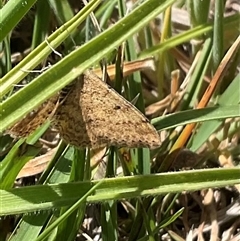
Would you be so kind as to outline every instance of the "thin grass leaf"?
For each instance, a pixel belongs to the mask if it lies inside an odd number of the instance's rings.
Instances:
[[[219,168],[206,170],[182,171],[180,176],[178,172],[174,173],[166,173],[151,175],[113,178],[105,179],[100,188],[95,191],[94,195],[88,197],[87,202],[100,202],[110,200],[117,200],[125,198],[132,198],[137,196],[156,195],[180,192],[183,190],[188,191],[192,191],[214,187],[222,187],[222,186],[238,184],[240,182],[239,177],[239,167],[236,168],[220,169]],[[30,186],[17,189],[0,190],[0,194],[2,198],[2,203],[4,203],[4,209],[0,210],[0,216],[38,211],[42,210],[55,209],[62,207],[71,205],[79,198],[86,194],[93,184],[98,183],[98,181],[92,182],[82,182],[47,185],[43,185]],[[75,190],[79,190],[77,194]]]

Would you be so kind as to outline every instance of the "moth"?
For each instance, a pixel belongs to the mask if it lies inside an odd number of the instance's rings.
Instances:
[[[46,119],[50,119],[52,124],[59,132],[63,140],[67,143],[75,146],[79,148],[83,148],[87,147],[96,148],[107,146],[127,147],[131,148],[138,147],[147,147],[151,149],[157,148],[160,144],[160,138],[157,131],[144,115],[134,106],[103,81],[91,71],[87,71],[58,94],[50,99],[43,105],[32,115],[27,115],[23,120],[12,127],[8,132],[17,136],[27,136],[46,121]]]

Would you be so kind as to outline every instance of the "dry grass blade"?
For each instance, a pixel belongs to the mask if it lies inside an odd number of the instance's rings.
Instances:
[[[147,58],[145,59],[128,62],[124,62],[123,65],[123,76],[125,77],[137,71],[148,69],[154,70],[155,66],[154,67],[154,62],[152,58]],[[115,77],[116,70],[115,69],[116,66],[114,65],[111,65],[107,66],[107,71],[110,79],[113,80]],[[102,76],[102,70],[100,69],[96,69],[95,68],[94,73],[101,78]]]

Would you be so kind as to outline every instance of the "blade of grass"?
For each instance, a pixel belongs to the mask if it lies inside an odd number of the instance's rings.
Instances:
[[[1,179],[0,186],[1,189],[6,189],[12,187],[17,176],[19,172],[25,164],[39,153],[40,150],[41,149],[33,146],[27,145],[24,143],[24,139],[20,139],[14,146],[7,155],[1,163],[0,170],[0,175]]]
[[[158,44],[145,50],[140,53],[139,58],[147,58],[165,51],[183,43],[191,40],[196,38],[197,37],[202,34],[205,34],[212,31],[213,29],[213,25],[211,24],[204,24],[191,29],[175,36],[170,38],[163,43]],[[239,22],[240,13],[235,15],[224,18],[224,24],[225,28],[224,28],[226,36],[228,36],[226,32],[231,31],[232,24],[234,26],[236,26],[232,28],[235,29]]]
[[[58,226],[76,210],[78,209],[81,204],[82,206],[82,204],[87,198],[89,196],[103,183],[103,181],[99,181],[101,182],[97,183],[83,196],[69,209],[55,221],[48,227],[44,230],[44,232],[40,234],[36,240],[36,241],[40,241],[43,240],[50,235],[51,232]]]
[[[27,0],[29,1],[24,0],[21,0],[17,1],[7,1],[7,2],[0,10],[1,21],[0,22],[0,28],[1,32],[0,37],[0,42],[3,40],[24,16],[34,4],[37,1],[35,0]]]
[[[31,49],[33,49],[39,45],[40,43],[44,41],[48,33],[49,26],[50,20],[50,9],[49,5],[47,1],[38,1],[36,5],[36,12],[34,22],[34,27],[32,39]],[[43,15],[44,12],[44,17]]]
[[[181,175],[177,172],[165,173],[141,176],[142,175],[127,177],[111,178],[105,179],[101,186],[95,190],[95,194],[87,198],[87,202],[100,202],[110,200],[117,200],[127,198],[133,198],[137,196],[158,195],[168,193],[175,193],[184,191],[193,191],[213,187],[219,187],[236,184],[240,183],[239,174],[240,167],[221,169],[217,168],[188,171],[182,171]],[[94,181],[92,182],[87,181],[83,182],[55,184],[43,185],[29,186],[16,189],[0,190],[0,195],[2,199],[2,205],[4,205],[4,209],[0,209],[0,216],[7,215],[24,213],[58,208],[71,205],[78,199],[87,193],[93,184],[100,182],[98,181]]]
[[[203,143],[206,142],[210,135],[217,130],[222,123],[222,120],[219,120],[215,121],[210,121],[206,123],[204,123],[199,127],[197,132],[188,144],[187,147],[193,151],[195,152],[198,148],[200,148]],[[239,99],[240,93],[239,82],[240,84],[240,75],[238,75],[231,83],[224,93],[219,97],[218,104],[219,106],[223,106],[226,105],[228,109],[230,106],[234,106],[236,103],[240,103]],[[240,112],[239,108],[236,108],[234,112],[238,115],[235,117],[240,116]],[[236,125],[232,125],[236,127],[232,129],[235,129],[238,127]],[[226,117],[222,119],[224,119],[228,118],[226,115]]]
[[[183,111],[176,113],[167,115],[162,117],[154,118],[151,122],[155,127],[158,130],[164,130],[192,123],[195,123],[207,121],[230,118],[239,117],[239,104],[237,105],[232,105],[222,106],[210,107],[199,109],[184,111]]]
[[[224,18],[224,1],[218,0],[216,0],[215,3],[214,25],[213,34],[213,54],[212,58],[213,64],[213,69],[211,69],[215,72],[220,63],[223,56],[224,50],[223,40],[224,38],[224,31],[223,33],[224,27],[223,28]]]

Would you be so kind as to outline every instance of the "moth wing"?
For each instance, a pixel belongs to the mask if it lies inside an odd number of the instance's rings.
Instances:
[[[86,129],[89,136],[101,144],[106,144],[110,146],[144,147],[155,148],[160,145],[160,139],[158,134],[154,127],[150,124],[148,120],[140,111],[94,74],[89,72],[85,75],[83,84],[79,83],[82,87],[79,97],[79,104],[81,108],[83,118],[86,125]]]

